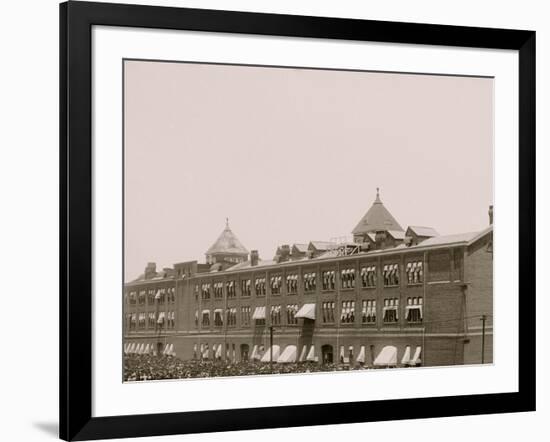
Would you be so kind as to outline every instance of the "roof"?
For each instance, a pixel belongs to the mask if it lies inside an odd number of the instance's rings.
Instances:
[[[427,248],[451,245],[471,245],[488,234],[492,232],[493,226],[489,227],[481,231],[441,236],[430,238],[416,245],[408,246],[402,243],[395,247],[384,249],[362,252],[352,255],[340,255],[337,250],[330,250],[316,257],[290,261],[278,262],[271,260],[259,261],[257,266],[251,266],[249,261],[233,266],[224,270],[226,272],[231,272],[241,270],[251,270],[273,266],[282,267],[292,266],[298,264],[321,262],[330,259],[340,259],[344,260],[360,256],[369,257],[390,254],[397,251],[411,251],[424,250]]]
[[[396,230],[388,230],[388,234],[392,236],[395,239],[399,240],[403,240],[405,237],[405,232],[401,230],[402,231]]]
[[[476,241],[492,230],[492,226],[491,226],[481,231],[464,233],[451,235],[439,236],[430,238],[420,243],[417,247],[424,247],[444,245],[448,244],[457,243],[466,243],[469,245]]]
[[[407,230],[411,230],[412,232],[418,236],[425,237],[432,237],[439,236],[439,234],[436,230],[431,227],[419,226],[409,226]]]
[[[294,243],[292,247],[297,249],[300,252],[306,253],[308,249],[308,244],[296,243],[295,245]]]
[[[277,264],[277,262],[273,260],[263,260],[259,259],[257,265],[253,266],[251,264],[251,260],[237,264],[226,269],[226,271],[230,271],[248,269],[254,269],[260,267],[269,266]]]
[[[353,230],[352,234],[359,234],[378,231],[382,230],[403,231],[403,229],[383,204],[380,198],[378,188],[376,198],[372,206],[362,218]]]
[[[226,222],[226,226],[214,244],[208,249],[206,253],[207,255],[218,254],[228,254],[247,255],[248,251],[242,244],[229,227],[228,221]]]
[[[308,248],[311,246],[317,250],[321,251],[325,251],[328,250],[336,245],[334,242],[320,241],[311,241],[309,244]]]

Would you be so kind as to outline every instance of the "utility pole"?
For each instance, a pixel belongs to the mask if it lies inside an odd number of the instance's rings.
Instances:
[[[269,327],[270,335],[270,372],[273,373],[273,326],[271,326]]]
[[[481,364],[484,364],[484,360],[485,342],[485,332],[486,316],[484,313],[481,318],[482,324],[482,333],[481,352]]]

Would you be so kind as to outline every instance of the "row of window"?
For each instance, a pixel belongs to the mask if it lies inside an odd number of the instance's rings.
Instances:
[[[423,316],[423,297],[407,298],[406,315],[407,322],[422,322]],[[399,298],[385,298],[382,311],[384,323],[396,323],[399,319]],[[363,300],[361,304],[361,322],[366,324],[371,323],[376,323],[377,313],[376,300]],[[351,324],[355,323],[356,302],[351,300],[341,302],[340,323],[345,324]],[[321,305],[323,323],[335,323],[335,301],[325,301]],[[271,305],[270,310],[271,325],[282,325],[283,307],[279,305]],[[297,324],[296,315],[299,309],[297,304],[286,304],[286,324]],[[241,314],[241,326],[247,326],[251,325],[251,306],[243,306],[240,308]],[[237,326],[237,307],[232,307],[226,310],[227,326]],[[220,328],[224,325],[223,309],[214,309],[213,314],[213,325]],[[202,327],[209,327],[211,323],[211,310],[202,310],[200,319]],[[255,325],[265,325],[265,315],[255,318]],[[198,309],[195,313],[195,326],[198,327],[199,321],[199,313]]]
[[[143,312],[127,314],[125,318],[126,322],[126,329],[131,330],[138,330],[162,328],[166,326],[167,329],[175,329],[175,313],[173,310],[168,312],[159,312],[158,317],[155,312]]]
[[[160,304],[171,303],[175,303],[176,296],[175,295],[175,287],[169,287],[167,288],[142,290],[138,291],[132,291],[128,292],[127,297],[127,302],[131,305],[155,305],[156,300]]]
[[[400,264],[384,264],[382,273],[384,286],[389,287],[400,285]],[[422,261],[408,262],[406,268],[407,283],[410,285],[423,283],[423,268]],[[361,267],[360,275],[362,288],[376,287],[377,283],[376,265]],[[354,268],[340,270],[340,288],[345,289],[354,289],[356,284],[356,273]],[[336,272],[332,270],[322,271],[322,290],[334,290],[336,286]],[[303,286],[304,292],[311,292],[317,289],[317,275],[314,271],[303,274]],[[286,276],[286,290],[288,294],[296,294],[298,290],[298,274],[292,274]],[[254,279],[254,289],[256,296],[262,297],[266,295],[266,277],[259,277]],[[282,276],[271,276],[270,285],[271,294],[281,294]],[[252,279],[242,279],[241,284],[241,292],[243,297],[252,296]],[[214,298],[223,298],[224,282],[215,282],[213,286]],[[228,297],[236,297],[236,281],[229,281],[225,283]],[[200,288],[202,295],[202,299],[210,299],[211,283],[203,283]],[[195,285],[195,292],[198,298],[199,285]]]

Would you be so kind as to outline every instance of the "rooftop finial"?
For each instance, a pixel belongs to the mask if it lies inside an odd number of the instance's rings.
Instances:
[[[229,220],[227,216],[226,219],[226,229],[229,229]]]
[[[375,203],[377,203],[381,202],[379,192],[379,187],[377,187],[376,190],[376,196]]]

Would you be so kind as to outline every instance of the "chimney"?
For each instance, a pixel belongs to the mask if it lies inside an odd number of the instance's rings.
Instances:
[[[283,244],[285,245],[281,245],[280,252],[281,253],[280,258],[280,262],[284,262],[289,260],[290,258],[290,246],[287,244]]]
[[[250,253],[250,258],[251,266],[257,266],[259,259],[259,255],[257,250],[251,250]]]
[[[387,234],[386,231],[376,231],[375,236],[375,241],[377,250],[378,249],[383,249],[385,246]]]
[[[490,205],[489,208],[489,212],[488,210],[490,225],[493,225],[493,205]]]
[[[150,279],[156,276],[156,263],[154,262],[148,262],[144,272],[144,275],[145,279]]]

